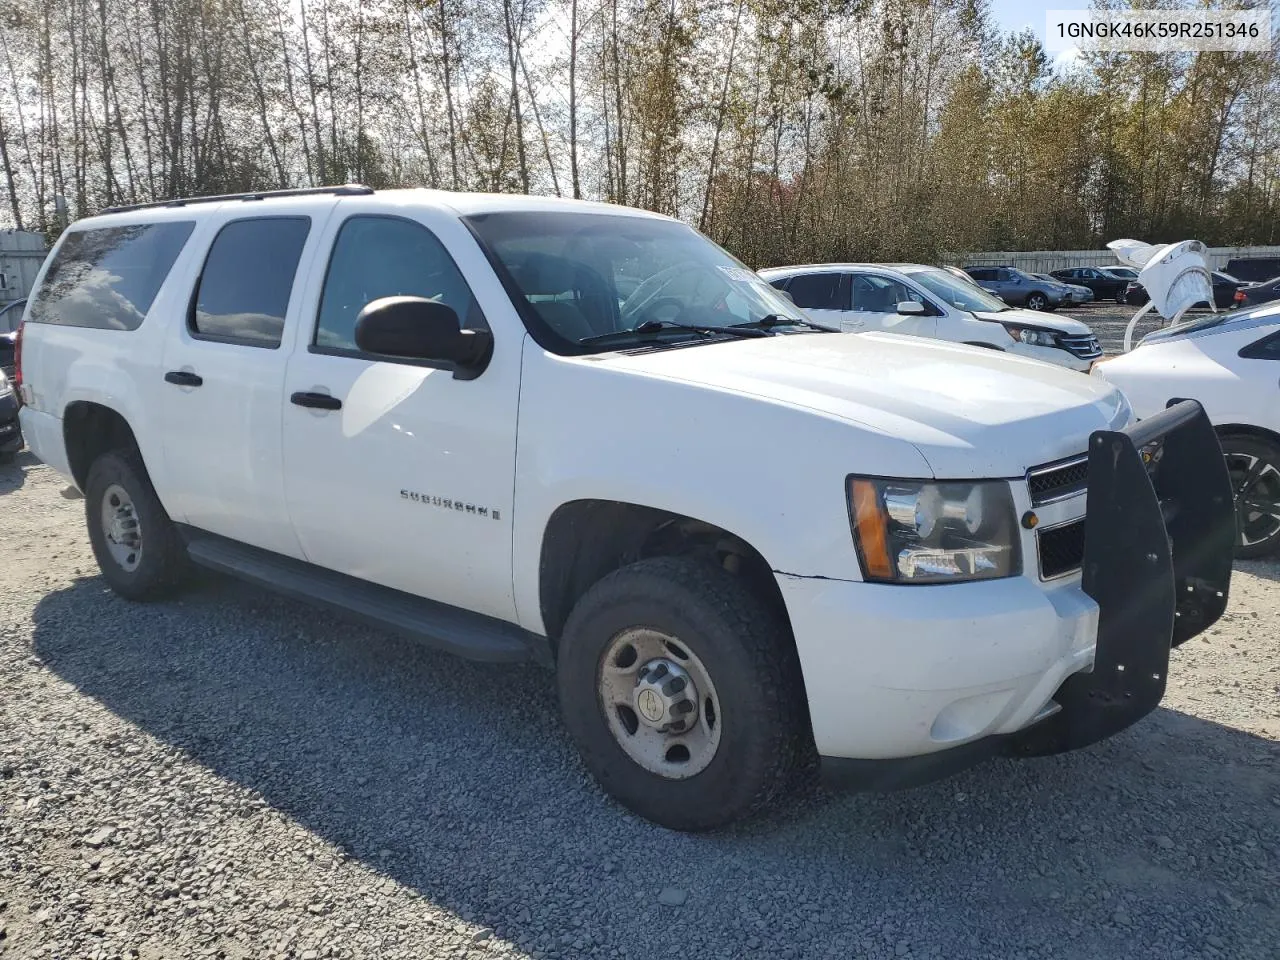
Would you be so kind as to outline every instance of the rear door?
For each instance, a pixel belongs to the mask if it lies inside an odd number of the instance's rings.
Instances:
[[[303,286],[304,265],[315,248],[323,217],[333,205],[309,200],[304,206],[272,201],[272,215],[226,216],[204,257],[183,321],[172,324],[163,354],[161,422],[170,511],[177,519],[199,528],[286,555],[301,556],[286,509],[280,437],[285,370],[289,354],[284,339],[297,322],[297,293]]]
[[[849,314],[849,295],[847,275],[839,271],[826,271],[800,274],[791,277],[785,289],[793,301],[815,321],[835,329],[858,329],[845,322],[852,319]]]

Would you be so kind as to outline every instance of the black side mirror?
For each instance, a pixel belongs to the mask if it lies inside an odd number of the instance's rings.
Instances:
[[[361,310],[355,323],[355,342],[360,350],[368,353],[408,359],[435,361],[454,365],[458,374],[479,375],[492,356],[493,336],[488,330],[462,329],[458,314],[446,304],[414,296],[394,296],[373,300]]]

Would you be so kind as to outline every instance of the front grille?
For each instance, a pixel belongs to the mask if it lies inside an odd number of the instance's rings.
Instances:
[[[1037,531],[1037,538],[1041,579],[1048,580],[1068,574],[1080,569],[1083,560],[1085,540],[1085,517],[1067,523]]]
[[[1094,359],[1101,356],[1103,352],[1096,336],[1092,334],[1082,335],[1070,335],[1064,334],[1057,337],[1059,345],[1081,359]]]
[[[1038,506],[1077,495],[1086,489],[1088,476],[1088,458],[1086,454],[1069,460],[1033,468],[1027,472],[1027,481],[1033,506]]]

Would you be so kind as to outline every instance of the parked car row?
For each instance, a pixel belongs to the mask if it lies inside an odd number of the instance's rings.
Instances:
[[[1077,320],[1016,309],[971,281],[965,282],[942,268],[918,264],[866,264],[849,263],[781,267],[759,272],[774,287],[783,291],[816,322],[838,331],[883,331],[964,343],[1044,360],[1079,371],[1087,371],[1091,363],[1103,355],[1099,341],[1087,325]]]
[[[1211,271],[1211,280],[1214,306],[1220,309],[1232,307],[1237,304],[1237,293],[1247,286],[1245,282],[1221,271]],[[1128,285],[1125,295],[1125,303],[1134,306],[1141,306],[1147,303],[1150,299],[1143,285],[1135,280]],[[1206,309],[1209,305],[1206,300],[1192,306]]]
[[[1046,273],[1031,273],[1009,266],[970,266],[964,272],[983,288],[999,296],[1008,303],[1042,311],[1051,311],[1061,306],[1105,300],[1135,306],[1145,305],[1149,299],[1135,269],[1125,266],[1100,267],[1086,266],[1059,269]],[[1280,257],[1264,258],[1232,259],[1225,270],[1212,272],[1214,306],[1219,309],[1253,306],[1280,299]],[[1209,307],[1207,300],[1196,307]],[[958,273],[958,268],[948,268]]]

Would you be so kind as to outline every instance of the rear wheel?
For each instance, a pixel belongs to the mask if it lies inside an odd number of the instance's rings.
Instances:
[[[188,572],[189,560],[177,529],[163,508],[150,482],[137,450],[119,449],[100,455],[91,465],[85,485],[86,518],[91,545],[102,574],[114,591],[130,600],[152,600],[166,595],[182,582]]]
[[[1259,438],[1240,436],[1226,436],[1221,441],[1234,493],[1237,524],[1236,557],[1249,559],[1267,556],[1280,550],[1280,447]]]
[[[1117,290],[1114,298],[1116,303],[1122,305],[1127,303],[1126,291],[1123,287]]]
[[[775,615],[734,576],[709,563],[682,556],[641,561],[610,574],[586,592],[570,615],[559,649],[558,682],[563,718],[589,770],[609,794],[640,816],[673,829],[693,831],[719,827],[759,811],[782,793],[812,746],[799,667],[791,639]]]

